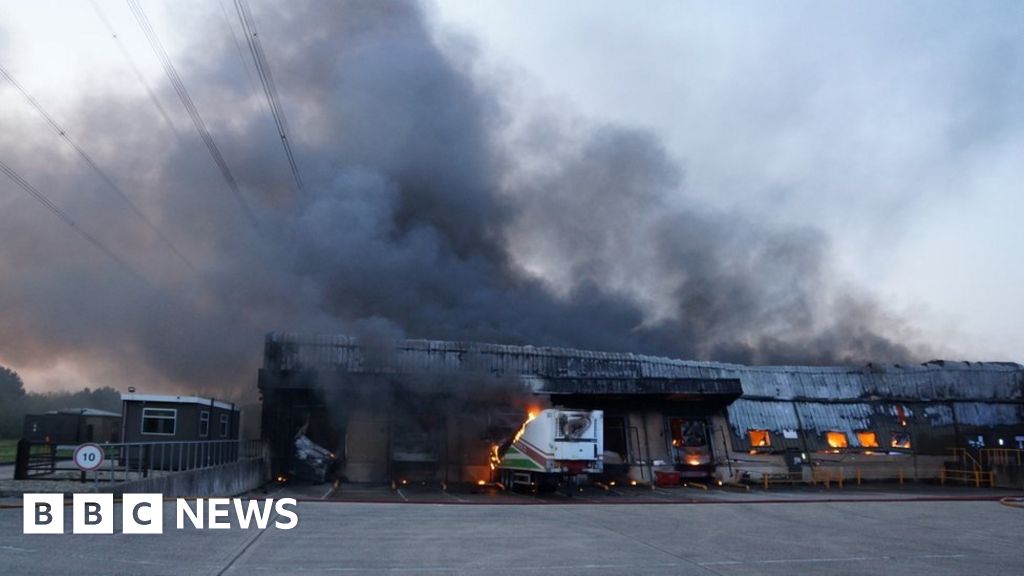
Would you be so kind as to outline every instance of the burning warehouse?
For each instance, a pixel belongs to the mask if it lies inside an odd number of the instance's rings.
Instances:
[[[269,333],[258,383],[263,397],[263,435],[271,443],[277,471],[294,471],[296,446],[322,445],[324,458],[333,462],[335,475],[353,482],[412,480],[470,482],[495,479],[495,452],[523,434],[523,422],[547,407],[586,412],[544,411],[560,419],[556,434],[598,426],[602,476],[625,481],[652,482],[661,474],[731,480],[842,467],[865,478],[937,478],[953,447],[1021,448],[1024,443],[1024,366],[1012,363],[929,362],[921,365],[870,365],[858,367],[748,366],[556,348],[419,340],[362,344],[349,337]]]

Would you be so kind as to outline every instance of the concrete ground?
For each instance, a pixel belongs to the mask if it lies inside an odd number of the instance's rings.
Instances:
[[[861,574],[898,573],[904,576],[957,574],[1018,575],[1024,572],[1024,509],[1003,505],[991,496],[1008,494],[964,489],[846,491],[843,501],[827,501],[817,490],[783,489],[759,493],[706,491],[691,488],[665,489],[666,495],[639,489],[619,495],[581,493],[571,500],[529,495],[450,490],[448,504],[436,503],[436,489],[420,486],[366,488],[366,501],[343,501],[345,495],[358,496],[358,487],[277,486],[268,497],[287,495],[309,497],[298,504],[299,525],[293,530],[175,530],[173,504],[166,504],[164,535],[72,535],[67,517],[68,535],[22,535],[22,509],[0,508],[0,572],[7,574],[321,574],[589,574],[773,575],[792,574]],[[697,504],[674,503],[692,492]],[[372,502],[382,495],[397,497],[395,503]]]
[[[717,486],[711,483],[695,483],[679,487],[671,487],[586,485],[573,491],[571,497],[563,490],[547,493],[537,493],[525,491],[506,491],[497,486],[422,484],[375,485],[363,484],[314,485],[297,483],[270,486],[252,493],[255,498],[276,495],[306,500],[325,500],[347,502],[397,503],[520,504],[592,503],[599,504],[654,503],[751,502],[827,500],[901,500],[983,498],[994,498],[1021,493],[1009,490],[967,487],[960,485],[908,484],[886,483],[847,484],[841,489],[834,484],[827,488],[820,484],[816,486],[796,485],[771,486],[766,490],[757,484],[746,489],[736,486]]]

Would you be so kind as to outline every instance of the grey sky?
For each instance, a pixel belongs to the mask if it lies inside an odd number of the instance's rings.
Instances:
[[[935,354],[971,359],[1019,359],[1024,336],[1024,306],[1020,301],[1024,161],[1024,8],[1018,3],[929,3],[431,2],[423,9],[372,2],[252,2],[308,191],[297,196],[244,46],[240,59],[232,32],[239,27],[231,2],[142,2],[151,21],[265,228],[248,229],[124,2],[100,4],[175,125],[170,131],[88,3],[0,1],[0,61],[163,229],[199,271],[191,276],[102,186],[8,85],[0,83],[0,157],[141,272],[151,286],[134,285],[6,179],[0,180],[0,363],[19,370],[33,388],[143,383],[151,389],[251,389],[265,331],[279,329],[478,339],[614,349],[735,361],[866,361]]]
[[[482,56],[478,70],[511,69],[522,105],[562,107],[592,119],[644,127],[658,134],[683,164],[687,179],[678,201],[692,197],[724,207],[737,207],[765,219],[817,225],[827,231],[843,275],[879,293],[888,306],[905,312],[930,340],[975,357],[1020,359],[1024,343],[1024,268],[1018,264],[1024,240],[1020,217],[1024,209],[1024,5],[1018,2],[647,2],[640,4],[613,1],[521,2],[440,0],[437,21],[475,38]]]

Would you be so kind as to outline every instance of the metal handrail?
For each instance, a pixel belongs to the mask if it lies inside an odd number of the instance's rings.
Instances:
[[[950,449],[953,453],[953,457],[964,464],[966,466],[971,466],[973,470],[980,471],[984,469],[981,462],[965,448],[959,447],[955,447]]]
[[[988,485],[993,488],[996,486],[996,476],[994,471],[986,471],[979,469],[965,470],[951,469],[944,467],[940,470],[940,484],[944,486],[947,480],[956,480],[971,484],[972,480],[976,487],[981,487],[983,483]]]
[[[1015,448],[985,448],[981,449],[981,461],[990,467],[995,464],[1007,466],[1010,465],[1020,466],[1024,465],[1024,450]]]
[[[242,460],[263,457],[263,442],[259,440],[201,440],[197,441],[171,441],[108,443],[96,444],[104,451],[104,463],[96,470],[80,473],[80,479],[106,482],[134,480],[155,475],[182,472],[233,463]],[[56,458],[56,448],[74,448],[74,445],[62,446],[50,445],[53,456],[47,476],[56,477],[60,473],[65,474],[78,472],[71,459],[66,457]],[[33,477],[38,478],[44,475],[36,473]],[[29,450],[38,444],[31,444]]]

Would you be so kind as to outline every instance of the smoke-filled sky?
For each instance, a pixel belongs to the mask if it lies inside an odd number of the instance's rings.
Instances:
[[[7,82],[0,79],[0,158],[124,266],[0,174],[0,363],[16,369],[35,390],[107,385],[151,391],[190,390],[221,395],[254,389],[264,332],[279,330],[531,343],[752,363],[851,363],[949,358],[1016,359],[1024,341],[1024,306],[1020,298],[1024,161],[1024,7],[1018,3],[645,3],[641,9],[623,2],[252,2],[252,12],[288,125],[288,138],[305,187],[295,185],[232,1],[142,2],[143,7],[241,191],[234,197],[125,2],[98,3],[118,39],[113,39],[91,3],[0,1],[0,62],[133,204],[118,195]]]

